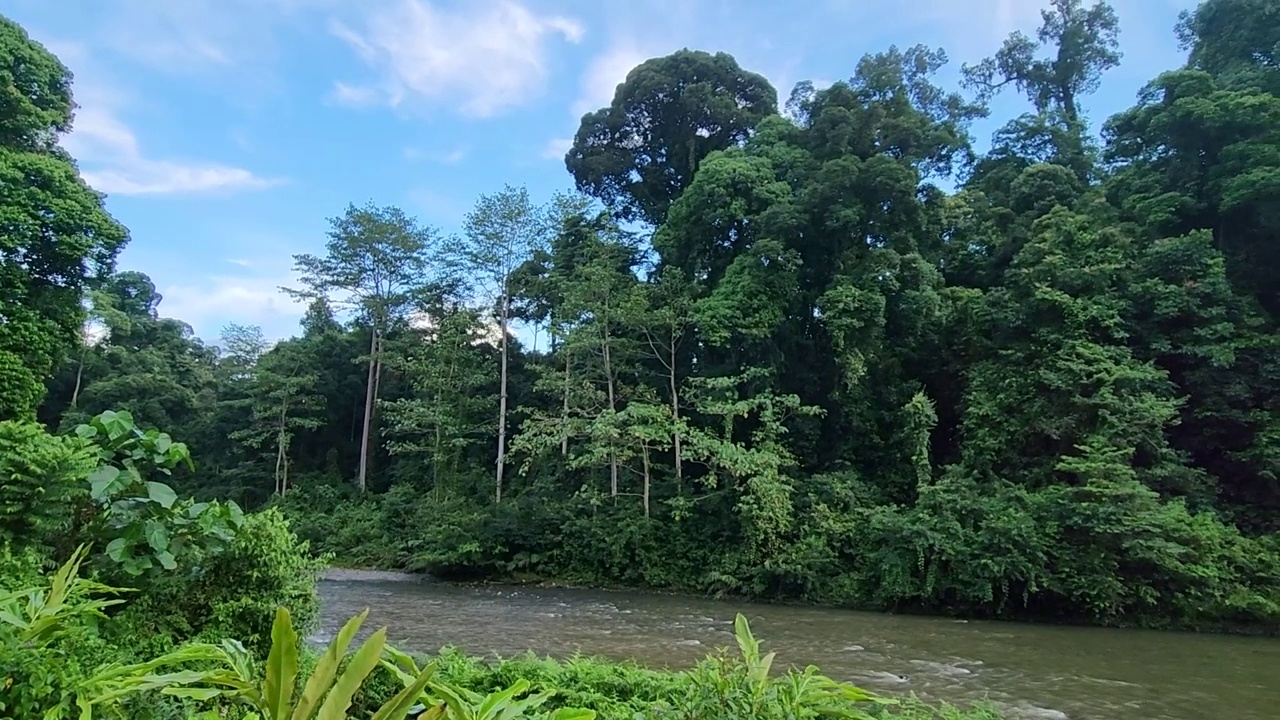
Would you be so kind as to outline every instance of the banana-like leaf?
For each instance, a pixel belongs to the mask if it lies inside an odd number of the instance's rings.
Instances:
[[[769,673],[776,654],[777,653],[771,652],[750,665],[749,679],[758,686],[762,687],[767,682]]]
[[[495,720],[516,720],[527,717],[532,711],[546,703],[552,696],[552,692],[542,692],[517,700],[512,700],[495,716]]]
[[[272,628],[272,645],[268,657],[263,692],[267,717],[282,720],[290,714],[298,667],[298,636],[292,625],[290,614],[286,608],[282,606],[277,609]]]
[[[301,696],[291,715],[291,720],[309,720],[321,699],[330,689],[336,676],[339,665],[350,643],[369,614],[367,607],[362,613],[351,618],[337,634],[327,649],[305,685]],[[269,720],[284,720],[281,718],[273,718]]]
[[[522,677],[506,689],[490,694],[481,704],[475,713],[479,720],[495,720],[502,716],[502,712],[511,702],[514,697],[524,693],[530,687],[530,683]]]
[[[445,713],[447,712],[447,705],[443,703],[440,703],[419,715],[416,720],[440,720],[445,717]]]
[[[414,680],[374,713],[371,720],[403,720],[417,702],[437,668],[434,663],[428,665]]]
[[[473,712],[472,705],[462,693],[466,691],[444,683],[431,682],[428,686],[434,694],[442,698],[447,708],[450,720],[472,720],[478,716]]]
[[[385,645],[386,627],[374,632],[349,660],[346,668],[326,697],[316,716],[317,720],[346,720],[346,712],[354,695],[378,663]]]
[[[759,657],[759,644],[752,634],[747,620],[743,614],[738,613],[735,618],[734,626],[735,628],[735,638],[742,654],[744,659],[750,663]]]

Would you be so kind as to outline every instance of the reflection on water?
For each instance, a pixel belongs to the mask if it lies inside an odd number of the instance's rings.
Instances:
[[[1083,720],[1270,720],[1280,717],[1280,640],[1177,633],[978,622],[717,601],[632,592],[463,586],[387,575],[341,573],[321,583],[323,618],[318,640],[327,640],[348,617],[369,606],[371,626],[388,625],[390,642],[406,650],[431,651],[449,643],[477,655],[517,655],[529,650],[562,658],[575,652],[615,659],[633,659],[653,667],[685,667],[718,647],[732,647],[732,617],[742,611],[780,664],[817,665],[828,675],[888,693],[915,692],[926,698],[963,702],[988,697],[1006,709],[1010,717]]]

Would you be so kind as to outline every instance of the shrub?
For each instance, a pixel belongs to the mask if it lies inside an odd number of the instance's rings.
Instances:
[[[83,494],[82,482],[95,466],[94,455],[84,443],[76,438],[53,436],[36,423],[13,421],[0,422],[0,542],[40,544],[50,541],[57,534],[64,534],[71,523],[73,512],[72,497],[78,493]]]
[[[148,638],[144,656],[159,653],[186,639],[197,638],[212,640],[227,637],[240,638],[251,652],[264,655],[270,644],[270,631],[277,607],[288,607],[298,627],[311,630],[318,616],[317,579],[325,561],[312,556],[308,544],[298,540],[279,510],[270,509],[249,515],[233,543],[221,552],[205,554],[196,572],[159,577],[145,584],[138,596],[120,616],[119,633]]]

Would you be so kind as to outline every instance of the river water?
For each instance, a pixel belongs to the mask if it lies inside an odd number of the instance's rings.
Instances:
[[[986,698],[998,704],[1012,718],[1088,720],[1277,720],[1280,716],[1280,640],[1182,633],[966,621],[724,601],[633,592],[457,585],[390,574],[341,571],[330,575],[319,587],[324,610],[318,640],[326,641],[346,619],[369,606],[369,626],[388,625],[389,641],[404,650],[429,652],[449,643],[477,655],[515,656],[528,650],[561,658],[576,652],[614,659],[632,659],[653,667],[684,667],[719,647],[733,647],[732,618],[742,611],[767,650],[778,651],[776,666],[816,664],[827,675],[891,695],[915,692],[925,698],[961,703]]]

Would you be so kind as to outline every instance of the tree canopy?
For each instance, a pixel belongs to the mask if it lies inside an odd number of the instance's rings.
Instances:
[[[1118,17],[1107,3],[1054,0],[1034,38],[1015,33],[951,89],[942,84],[946,53],[923,45],[868,54],[832,85],[798,84],[781,114],[773,86],[726,55],[684,50],[636,66],[606,107],[585,115],[565,163],[579,192],[540,204],[516,184],[480,197],[459,238],[447,238],[394,206],[353,206],[333,222],[324,256],[298,256],[308,308],[298,335],[271,345],[251,328],[231,327],[220,344],[205,344],[165,311],[151,281],[137,272],[108,272],[124,236],[53,140],[70,122],[69,75],[11,24],[0,26],[0,90],[20,99],[0,109],[0,233],[0,416],[31,414],[65,428],[112,408],[185,438],[198,468],[174,480],[200,497],[280,504],[315,545],[356,564],[430,570],[446,577],[537,577],[947,613],[1196,628],[1273,630],[1280,621],[1280,97],[1275,3],[1258,0],[1207,0],[1178,24],[1186,62],[1151,79],[1130,107],[1106,119],[1086,116],[1087,97],[1121,60]],[[1017,88],[1026,103],[986,141],[971,134],[994,92]]]

